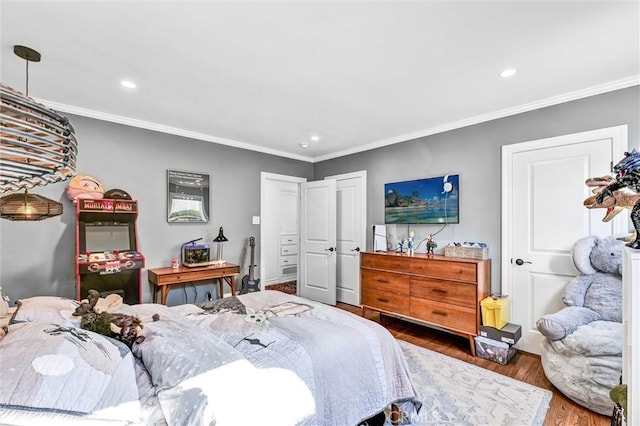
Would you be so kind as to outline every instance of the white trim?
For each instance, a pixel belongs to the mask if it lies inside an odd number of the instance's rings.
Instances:
[[[513,154],[520,152],[547,148],[553,146],[569,145],[581,143],[586,139],[612,139],[612,155],[614,159],[623,157],[624,152],[628,150],[628,143],[627,139],[628,125],[620,125],[611,127],[525,142],[502,146],[501,189],[502,193],[501,202],[501,215],[502,219],[501,234],[501,293],[506,294],[513,294],[511,287],[511,273],[512,269],[509,260],[512,256],[513,249],[512,244],[512,233],[513,219],[512,215],[513,205],[512,197],[507,196],[511,193],[513,162]],[[628,215],[620,215],[613,220],[613,234],[621,234],[629,230]]]
[[[265,228],[263,218],[264,220],[266,209],[265,203],[266,197],[266,190],[268,181],[276,181],[297,183],[299,188],[301,183],[306,182],[308,179],[299,177],[283,175],[262,171],[260,178],[261,183],[260,190],[261,195],[260,198],[260,213],[261,217],[260,234],[260,276],[264,279],[266,275],[264,255],[266,251],[265,244]],[[298,190],[298,206],[300,203],[300,195]],[[265,279],[263,289],[266,289],[267,284]],[[300,221],[298,221],[298,227],[300,226]],[[299,266],[297,272],[299,275]],[[299,229],[298,230],[298,235],[300,234]]]
[[[309,157],[259,146],[253,144],[191,131],[142,120],[135,119],[74,106],[38,98],[34,99],[58,111],[149,130],[225,145],[312,163],[323,161],[407,141],[509,116],[567,102],[633,86],[640,85],[640,74],[630,77],[537,101],[464,119],[459,121],[448,123],[422,130],[385,139],[349,149],[315,157]]]
[[[210,135],[147,121],[81,108],[40,99],[35,99],[38,101],[57,111],[115,123],[178,136],[244,149],[308,162],[313,162],[313,158],[294,154],[230,139]]]
[[[361,152],[394,144],[408,141],[485,122],[555,105],[575,100],[609,92],[633,86],[640,85],[640,75],[635,76],[588,88],[541,100],[473,117],[423,130],[394,137],[374,142],[368,144],[326,155],[314,157],[313,161],[317,162]]]

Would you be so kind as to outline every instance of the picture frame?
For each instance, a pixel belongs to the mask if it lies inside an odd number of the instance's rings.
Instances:
[[[167,221],[170,223],[208,223],[210,216],[210,179],[208,174],[196,172],[173,170],[169,169],[167,172]]]

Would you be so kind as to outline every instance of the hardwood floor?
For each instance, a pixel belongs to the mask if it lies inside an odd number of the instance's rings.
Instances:
[[[523,352],[518,352],[508,364],[504,366],[478,357],[471,356],[467,338],[458,336],[387,316],[381,316],[373,311],[367,311],[366,318],[378,322],[386,328],[397,338],[441,353],[539,387],[553,392],[553,396],[546,416],[545,425],[560,425],[601,426],[610,425],[610,418],[590,411],[571,401],[553,387],[544,374],[539,357]],[[359,307],[338,303],[338,308],[360,315],[361,311]]]

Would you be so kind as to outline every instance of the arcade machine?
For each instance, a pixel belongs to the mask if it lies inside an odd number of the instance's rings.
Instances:
[[[141,281],[141,273],[146,260],[138,251],[136,222],[138,214],[137,201],[125,199],[78,199],[76,209],[77,216],[76,243],[76,256],[77,300],[86,298],[90,289],[94,289],[101,293],[102,297],[112,293],[121,295],[125,304],[134,304],[141,303],[142,296]]]

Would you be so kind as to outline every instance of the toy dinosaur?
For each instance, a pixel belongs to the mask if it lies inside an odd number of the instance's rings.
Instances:
[[[597,194],[595,199],[596,203],[601,204],[609,197],[615,198],[614,191],[624,188],[628,188],[636,193],[640,193],[640,151],[636,149],[630,152],[626,152],[624,158],[613,167],[615,176],[612,182],[605,187]],[[625,244],[629,247],[636,249],[640,249],[640,199],[633,204],[630,216],[636,232],[636,236],[635,240]]]
[[[617,190],[613,192],[613,197],[606,197],[601,204],[596,201],[597,195],[607,186],[612,183],[614,177],[608,176],[593,178],[588,178],[584,183],[589,187],[594,187],[593,191],[594,195],[585,199],[583,203],[587,209],[594,209],[603,208],[607,210],[602,220],[604,222],[608,222],[625,209],[632,209],[635,203],[640,200],[640,194],[635,194],[622,190]],[[637,236],[635,232],[628,236],[620,239],[626,242],[633,242]]]

